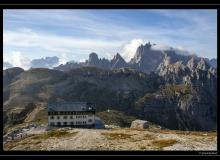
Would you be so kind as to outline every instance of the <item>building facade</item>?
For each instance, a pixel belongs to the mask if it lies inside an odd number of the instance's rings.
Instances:
[[[95,111],[94,104],[83,102],[59,102],[57,103],[48,103],[48,124],[49,126],[66,127],[85,128],[94,128],[95,126]]]

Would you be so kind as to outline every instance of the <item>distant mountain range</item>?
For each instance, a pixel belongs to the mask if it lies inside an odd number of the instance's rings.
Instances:
[[[53,57],[47,57],[39,59],[33,59],[30,63],[30,68],[53,68],[54,66],[58,66],[59,64],[59,58],[55,56]],[[3,70],[6,69],[14,67],[18,67],[17,66],[13,66],[13,64],[11,64],[8,62],[4,62],[3,65]]]
[[[165,50],[156,50],[152,47],[157,44],[152,44],[149,42],[144,45],[140,45],[137,49],[135,54],[133,58],[127,63],[119,53],[116,54],[112,60],[109,60],[104,58],[100,59],[96,53],[92,53],[89,55],[89,59],[84,62],[78,62],[70,61],[65,64],[60,64],[59,66],[59,58],[55,56],[53,57],[49,57],[38,59],[33,59],[30,64],[30,68],[53,68],[57,70],[65,71],[85,66],[93,66],[98,67],[104,69],[113,69],[117,68],[126,67],[134,68],[134,69],[148,73],[152,71],[155,71],[158,66],[162,61],[164,57],[165,54],[174,55],[171,57],[177,60],[189,59],[194,56],[197,57],[194,55],[188,55],[175,49],[171,47],[169,49]],[[208,58],[205,58],[205,61],[211,65],[212,67],[217,68],[217,59],[214,58],[209,60]],[[9,68],[16,67],[18,66],[14,66],[8,62],[4,62],[3,65],[3,69],[7,69]]]
[[[179,53],[176,49],[170,48],[166,50],[157,50],[153,49],[153,45],[149,42],[144,45],[140,45],[137,49],[135,54],[133,58],[127,63],[118,52],[111,61],[109,60],[104,58],[100,59],[96,53],[92,53],[89,55],[89,59],[84,62],[79,63],[75,62],[67,62],[66,64],[62,64],[56,67],[54,67],[54,69],[64,71],[70,70],[76,68],[88,66],[92,66],[104,69],[115,69],[124,67],[128,67],[147,73],[151,72],[156,70],[159,65],[163,60],[166,54],[167,55],[171,58],[171,61],[183,61],[184,65],[190,58],[195,57],[196,59],[200,58],[195,55],[179,54]],[[213,59],[209,60],[210,59],[205,58],[205,61],[212,66],[212,67],[217,68],[217,59]]]

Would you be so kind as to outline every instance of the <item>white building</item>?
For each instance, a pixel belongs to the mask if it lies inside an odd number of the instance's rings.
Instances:
[[[80,128],[91,128],[95,127],[95,110],[94,105],[90,103],[80,102],[59,102],[57,103],[49,103],[48,106],[48,125],[51,126],[61,126],[59,127],[66,126]]]

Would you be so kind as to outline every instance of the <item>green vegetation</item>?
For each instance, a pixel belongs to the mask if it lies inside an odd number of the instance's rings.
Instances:
[[[132,134],[118,133],[111,133],[105,132],[100,134],[104,135],[108,140],[118,140],[131,138]]]
[[[150,134],[144,134],[143,137],[144,140],[152,140],[156,138],[154,135]]]
[[[166,85],[165,89],[163,90],[166,94],[167,95],[172,95],[176,92],[178,92],[184,94],[189,94],[190,92],[190,86],[184,84],[181,84],[177,85]]]
[[[163,149],[163,147],[166,147],[174,145],[176,142],[177,144],[177,140],[175,139],[161,139],[159,140],[155,140],[151,142],[152,145],[160,149]]]
[[[143,107],[146,103],[150,103],[153,99],[154,98],[154,94],[150,93],[145,94],[142,98],[141,98],[137,101],[135,106],[139,108],[139,107]]]
[[[22,139],[15,140],[4,145],[4,150],[10,150],[15,147],[17,146],[21,146],[26,145],[29,147],[29,150],[31,146],[33,150],[34,149],[38,149],[40,148],[39,145],[46,140],[50,138],[64,138],[74,136],[79,132],[71,132],[59,130],[54,130],[41,134],[34,135],[26,137]]]
[[[48,119],[47,112],[46,110],[40,110],[40,111],[36,113],[38,114],[36,114],[34,119],[31,121],[39,124],[47,124]]]
[[[101,118],[104,122],[105,124],[112,125],[117,125],[121,127],[130,127],[131,122],[135,120],[136,118],[134,116],[126,115],[124,112],[115,110],[109,110],[109,113],[108,111],[98,112],[96,115]]]

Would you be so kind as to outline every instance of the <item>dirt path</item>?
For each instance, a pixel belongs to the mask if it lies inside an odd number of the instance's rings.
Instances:
[[[44,109],[44,108],[41,104],[37,104],[37,107],[28,115],[24,121],[25,122],[30,122],[34,120],[38,112]]]

